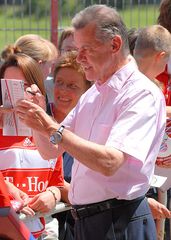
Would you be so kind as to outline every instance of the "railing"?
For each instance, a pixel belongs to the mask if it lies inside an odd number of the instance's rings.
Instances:
[[[158,16],[158,8],[161,0],[53,0],[49,1],[45,0],[0,0],[0,51],[4,48],[5,45],[12,43],[20,36],[24,34],[31,33],[35,33],[40,35],[46,38],[50,39],[57,45],[58,36],[63,28],[70,26],[72,17],[76,14],[75,13],[87,6],[93,4],[106,4],[116,8],[122,16],[128,28],[132,27],[136,27],[138,28],[143,26],[150,25],[155,23]]]

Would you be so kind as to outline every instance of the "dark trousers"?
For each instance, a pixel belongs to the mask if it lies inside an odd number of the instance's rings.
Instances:
[[[157,240],[156,230],[153,218],[150,211],[147,200],[143,197],[132,201],[120,200],[113,199],[115,204],[116,201],[116,207],[113,203],[111,204],[107,204],[107,209],[103,206],[98,208],[93,203],[93,208],[95,207],[96,211],[91,209],[91,205],[77,207],[82,210],[73,214],[75,218],[75,226],[74,239],[77,240]],[[84,207],[88,209],[84,212]],[[101,211],[97,212],[97,209]]]

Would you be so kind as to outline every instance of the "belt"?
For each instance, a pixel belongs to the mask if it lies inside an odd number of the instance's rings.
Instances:
[[[99,213],[110,209],[119,208],[128,205],[132,204],[138,201],[142,201],[145,197],[146,196],[142,196],[132,200],[125,200],[111,199],[96,203],[84,205],[73,205],[71,211],[71,213],[73,217],[75,220],[80,219],[82,219]]]

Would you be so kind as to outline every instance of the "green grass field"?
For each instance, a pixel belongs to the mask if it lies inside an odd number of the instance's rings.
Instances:
[[[20,36],[24,34],[31,33],[38,34],[45,38],[50,39],[50,17],[48,16],[37,20],[34,16],[27,17],[29,16],[18,16],[13,14],[14,10],[11,6],[5,9],[1,8],[0,11],[0,51],[7,45],[12,43]],[[134,27],[138,28],[156,23],[156,21],[158,14],[158,6],[154,7],[155,6],[144,6],[139,7],[129,8],[125,10],[120,12],[128,28]],[[70,25],[71,18],[63,16],[62,18],[62,22],[59,22],[60,29]],[[15,11],[16,13],[16,8]]]

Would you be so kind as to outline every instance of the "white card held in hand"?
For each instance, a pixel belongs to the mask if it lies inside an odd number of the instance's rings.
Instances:
[[[7,79],[1,79],[1,84],[2,98],[3,106],[7,108],[12,108],[16,106],[16,102],[21,99],[24,99],[24,82],[23,80]],[[13,111],[12,113],[8,113],[4,114],[3,119],[3,135],[10,136],[28,136],[32,135],[31,133],[31,129],[21,122],[18,117]]]

